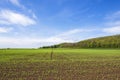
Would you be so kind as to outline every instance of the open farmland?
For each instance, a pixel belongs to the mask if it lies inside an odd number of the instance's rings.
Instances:
[[[54,49],[51,61],[51,49],[21,49],[15,50],[9,49],[11,50],[0,50],[0,80],[120,80],[120,50],[114,49]]]

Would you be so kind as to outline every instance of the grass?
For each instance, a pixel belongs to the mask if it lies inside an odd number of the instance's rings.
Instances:
[[[13,49],[9,49],[11,50],[0,50],[0,80],[119,80],[120,78],[120,50],[118,49],[54,49],[53,58],[51,61],[51,49],[17,49],[19,50]]]

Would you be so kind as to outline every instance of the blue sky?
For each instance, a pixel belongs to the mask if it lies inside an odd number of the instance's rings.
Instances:
[[[1,0],[0,3],[0,48],[9,48],[7,47],[14,48],[31,48],[35,47],[36,48],[41,46],[48,45],[57,44],[65,42],[75,42],[90,38],[118,34],[120,34],[120,0]]]

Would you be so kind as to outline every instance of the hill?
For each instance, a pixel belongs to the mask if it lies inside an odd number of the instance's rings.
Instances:
[[[76,43],[64,43],[57,45],[51,46],[47,46],[47,48],[51,47],[58,48],[120,48],[120,35],[115,35],[111,36],[107,36],[103,37],[95,38],[90,39],[81,41]]]

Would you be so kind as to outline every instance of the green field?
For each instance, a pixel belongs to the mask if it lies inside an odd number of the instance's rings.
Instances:
[[[51,49],[17,49],[13,49],[8,50],[0,50],[0,80],[120,80],[120,50],[116,49],[55,49],[53,50],[52,61],[51,58]]]

